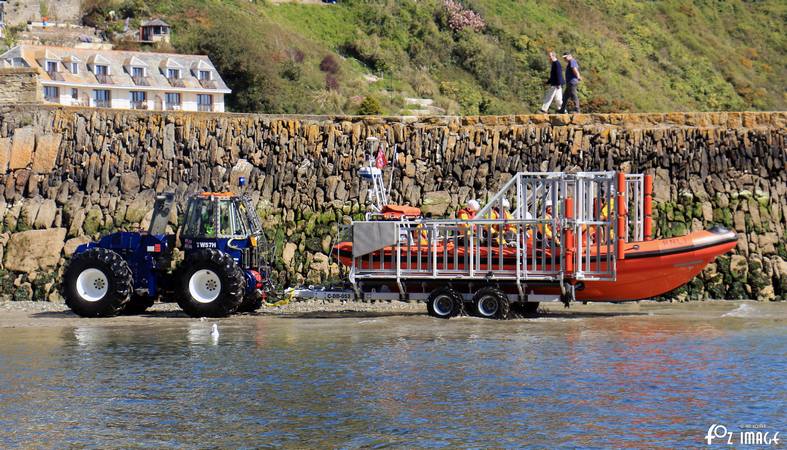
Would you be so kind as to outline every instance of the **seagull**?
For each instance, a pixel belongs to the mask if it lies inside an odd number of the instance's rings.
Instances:
[[[215,340],[217,340],[219,336],[219,333],[217,324],[214,323],[212,326],[211,337]]]

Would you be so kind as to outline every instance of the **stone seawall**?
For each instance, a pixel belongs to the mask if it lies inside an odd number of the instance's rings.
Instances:
[[[365,211],[365,186],[354,174],[362,159],[364,138],[372,135],[398,145],[399,153],[394,164],[393,201],[417,205],[437,216],[450,214],[469,198],[484,198],[517,171],[580,169],[643,172],[655,175],[656,227],[657,236],[672,236],[720,223],[739,232],[740,239],[735,253],[721,258],[687,286],[669,294],[670,299],[757,298],[764,300],[787,299],[787,253],[785,235],[787,211],[787,113],[724,113],[626,114],[558,116],[445,117],[437,118],[322,117],[114,111],[32,106],[0,109],[0,296],[15,299],[59,300],[54,288],[65,261],[78,244],[117,229],[135,229],[146,225],[155,192],[175,191],[182,207],[186,194],[205,189],[222,190],[246,175],[251,194],[277,252],[276,277],[283,283],[318,282],[337,277],[337,266],[326,256],[341,222]]]

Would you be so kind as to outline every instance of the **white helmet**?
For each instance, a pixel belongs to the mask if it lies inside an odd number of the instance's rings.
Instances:
[[[474,199],[472,199],[467,202],[467,208],[475,212],[479,211],[481,207],[478,201]]]
[[[503,198],[501,204],[502,202],[502,207],[507,209],[510,208],[510,203],[507,198]]]
[[[552,207],[553,205],[552,201],[551,199],[547,199],[545,203],[545,207]]]

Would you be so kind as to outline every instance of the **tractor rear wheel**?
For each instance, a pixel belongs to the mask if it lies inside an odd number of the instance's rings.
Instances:
[[[153,305],[156,299],[145,294],[142,295],[134,293],[131,297],[129,301],[125,306],[122,312],[123,315],[135,315],[144,313],[147,309]]]
[[[190,254],[182,264],[180,287],[178,298],[178,305],[191,317],[222,317],[227,316],[237,311],[243,299],[245,287],[245,278],[239,266],[228,254],[212,249],[203,249]]]
[[[463,309],[463,301],[460,295],[450,287],[443,287],[432,291],[427,300],[427,309],[429,316],[447,319],[461,314]]]
[[[132,273],[126,261],[114,251],[102,248],[93,248],[73,256],[64,273],[61,289],[66,305],[76,314],[83,317],[108,317],[117,315],[123,310],[130,298],[132,290]]]
[[[474,297],[474,312],[479,316],[484,318],[503,319],[507,319],[510,311],[510,303],[507,296],[499,288],[489,286],[479,290]]]

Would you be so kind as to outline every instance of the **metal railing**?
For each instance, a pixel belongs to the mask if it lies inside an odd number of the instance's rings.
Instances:
[[[538,173],[518,173],[502,187],[470,221],[425,219],[388,222],[395,230],[397,240],[353,259],[351,271],[353,279],[376,278],[397,279],[484,279],[525,281],[530,280],[616,280],[617,259],[625,258],[623,242],[648,240],[649,208],[643,205],[651,181],[641,175],[628,175],[609,171],[568,174],[556,172]],[[366,220],[349,225],[351,232],[355,225],[380,223]]]
[[[213,105],[211,104],[198,104],[198,111],[205,112],[212,112],[213,110]]]
[[[150,82],[148,77],[144,76],[132,76],[132,80],[135,85],[140,86],[150,86]]]
[[[95,77],[98,83],[103,84],[113,84],[113,80],[111,76],[107,74],[95,74]]]
[[[409,278],[452,279],[465,277],[504,280],[557,280],[563,277],[563,259],[558,238],[548,239],[543,231],[555,225],[552,219],[533,220],[475,220],[471,222],[452,220],[434,220],[402,221],[393,223],[399,240],[394,244],[368,253],[353,259],[352,271],[356,279],[371,278],[405,279]]]

